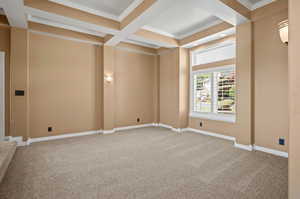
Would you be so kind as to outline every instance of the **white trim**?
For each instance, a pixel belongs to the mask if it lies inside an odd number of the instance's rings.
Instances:
[[[121,31],[110,28],[102,26],[100,26],[96,24],[90,23],[76,19],[67,17],[60,15],[52,13],[37,9],[26,6],[25,5],[25,10],[26,14],[28,14],[32,16],[37,17],[43,18],[49,20],[49,21],[62,22],[67,25],[69,25],[80,28],[91,30],[104,33],[106,34],[110,34],[114,35],[119,33]]]
[[[156,1],[147,9],[128,24],[124,27],[122,27],[122,29],[120,33],[115,35],[109,40],[105,43],[105,45],[112,46],[114,46],[123,41],[133,34],[135,33],[141,28],[150,22],[155,17],[160,13],[170,6],[170,3],[174,3],[174,1],[174,0],[162,0],[164,1]],[[180,0],[176,0],[175,1],[179,1]]]
[[[182,132],[182,129],[178,128],[175,128],[169,125],[164,124],[160,123],[158,124],[157,125],[157,126],[169,129],[173,131],[178,133]]]
[[[142,54],[154,56],[158,55],[157,54],[145,52],[143,51],[130,48],[124,47],[116,47],[116,49],[130,52]]]
[[[16,142],[17,144],[17,146],[27,146],[27,142],[25,141],[23,141],[23,137],[21,136],[17,137],[7,136],[6,135],[5,140],[11,142]]]
[[[258,8],[262,7],[275,1],[276,0],[262,0],[254,4],[252,3],[248,0],[238,0],[239,2],[247,8],[252,11]]]
[[[66,134],[54,136],[43,137],[35,138],[29,138],[27,141],[27,145],[30,145],[32,143],[48,141],[61,139],[75,137],[91,135],[99,134],[103,132],[101,130],[97,130],[95,131],[91,131],[76,133]]]
[[[139,128],[143,128],[147,127],[156,126],[156,124],[152,123],[148,124],[134,125],[132,126],[118,127],[111,130],[103,130],[102,133],[105,134],[112,134],[117,132],[120,131],[135,129]]]
[[[29,32],[32,33],[48,36],[61,39],[73,41],[84,43],[95,45],[103,45],[103,43],[99,42],[95,42],[91,41],[83,40],[70,37],[58,35],[56,34],[48,33],[39,31],[31,30],[30,28]]]
[[[152,123],[149,124],[145,124],[139,125],[130,126],[122,127],[114,128],[114,131],[117,131],[115,132],[120,131],[128,130],[140,128],[151,127],[155,125]]]
[[[192,71],[193,65],[193,54],[197,52],[198,51],[192,51],[190,55],[190,85],[189,83],[190,89],[190,112],[189,117],[197,118],[201,118],[211,120],[234,123],[236,122],[236,114],[225,114],[213,112],[214,110],[213,111],[209,113],[194,112],[193,110],[194,106],[194,80],[193,78],[195,74],[209,73],[220,72],[230,70],[236,70],[236,69],[235,65],[230,65],[217,67],[205,69],[198,70],[196,71]],[[213,83],[214,85],[213,74],[212,79],[212,92],[214,92],[214,88]],[[215,106],[216,105],[212,104],[212,109],[214,105]],[[213,103],[215,103],[215,100],[213,100]],[[214,95],[212,95],[213,99]]]
[[[5,52],[0,51],[0,81],[1,79],[0,86],[0,141],[2,141],[5,137]]]
[[[129,7],[128,7],[122,12],[118,18],[118,21],[122,21],[123,20],[136,8],[144,1],[142,0],[136,0],[130,4]]]
[[[236,123],[236,115],[234,114],[229,114],[213,113],[204,113],[192,112],[188,115],[193,118],[206,119],[210,120],[226,122],[231,123]]]
[[[215,137],[227,140],[234,141],[235,143],[236,138],[231,136],[221,135],[223,134],[214,133],[206,131],[196,129],[192,128],[187,128],[182,130],[186,131],[190,131],[196,133],[198,133],[204,135]]]
[[[156,46],[170,48],[174,48],[179,46],[171,44],[167,43],[163,42],[165,41],[160,41],[152,39],[150,39],[143,37],[133,34],[131,35],[130,35],[127,37],[131,40],[139,41],[142,42],[151,44]]]
[[[253,146],[252,145],[248,145],[238,144],[235,140],[234,145],[234,147],[245,150],[249,151],[253,151]]]
[[[8,20],[10,26],[13,27],[17,27],[26,29],[28,26],[24,8],[24,1],[22,0],[5,0],[0,4],[2,4],[1,6],[3,9],[5,13]]]
[[[286,152],[281,151],[272,149],[259,146],[254,145],[253,148],[254,150],[263,152],[271,154],[278,156],[279,156],[283,157],[288,158],[288,153]]]
[[[179,38],[172,34],[158,29],[154,28],[150,26],[146,25],[147,26],[142,27],[142,29],[147,30],[152,32],[157,33],[161,35],[162,35],[173,38],[178,39],[179,39]]]
[[[276,0],[263,0],[261,1],[256,3],[252,6],[252,10],[254,10],[258,8],[262,7],[275,1]]]
[[[177,39],[181,39],[180,40],[195,34],[206,30],[212,27],[222,23],[224,21],[220,20],[215,20],[217,21],[214,21],[206,25],[200,27],[194,30],[184,34],[181,34],[181,35],[177,37]]]
[[[237,0],[237,1],[250,10],[252,10],[253,6],[254,5],[250,2],[248,1],[250,0]]]
[[[96,36],[103,37],[105,36],[105,34],[100,32],[88,30],[86,29],[75,27],[73,26],[60,23],[51,21],[47,19],[39,18],[41,17],[36,17],[29,15],[28,16],[28,20],[32,22],[34,22],[51,26],[73,31],[87,34]]]
[[[105,134],[111,134],[115,133],[115,132],[114,128],[113,130],[103,130],[102,133]]]
[[[119,19],[117,15],[112,14],[98,10],[76,3],[72,2],[68,0],[48,0],[54,3],[60,4],[64,6],[70,7],[76,9],[92,14],[106,18],[118,21]]]
[[[136,44],[137,45],[146,47],[151,48],[157,49],[161,47],[154,45],[142,42],[135,41],[133,40],[127,39],[123,41],[126,43]]]

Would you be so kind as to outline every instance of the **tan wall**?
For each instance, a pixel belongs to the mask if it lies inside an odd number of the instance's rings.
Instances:
[[[153,123],[155,118],[155,99],[156,95],[154,87],[155,83],[156,60],[156,56],[135,53],[117,49],[115,52],[115,111],[115,127],[129,126],[133,125],[146,124]],[[137,122],[137,118],[140,118],[140,122]]]
[[[300,198],[300,177],[300,146],[299,142],[300,138],[300,91],[300,67],[300,58],[299,54],[300,40],[299,33],[300,35],[300,22],[299,18],[300,14],[299,12],[300,6],[300,0],[289,0],[289,53],[288,57],[289,63],[289,101],[290,105],[289,114],[289,124],[290,130],[289,135],[290,139],[289,150],[289,199],[296,199]]]
[[[179,129],[178,119],[179,111],[179,68],[177,67],[179,62],[179,57],[178,48],[177,48],[167,51],[160,55],[160,123],[172,126]]]
[[[114,97],[115,91],[114,92],[115,86],[115,48],[111,46],[106,46],[106,44],[103,48],[103,79],[102,78],[103,86],[103,97],[102,104],[103,110],[102,114],[103,118],[103,129],[106,130],[113,130],[115,121],[115,95]],[[114,80],[110,82],[107,82],[104,78],[104,76],[111,76]]]
[[[249,67],[244,67],[237,70],[239,78],[238,85],[238,90],[240,94],[237,99],[237,107],[238,111],[236,124],[193,118],[190,119],[190,127],[237,137],[239,143],[250,144],[249,140],[256,145],[283,151],[287,151],[288,147],[288,120],[287,73],[287,52],[287,47],[282,44],[278,32],[278,23],[287,18],[287,11],[286,7],[287,1],[284,3],[280,2],[257,10],[254,14],[255,18],[253,25],[253,71],[249,70]],[[243,49],[246,50],[242,60],[249,60],[246,62],[251,63],[248,50],[249,42],[249,38],[247,43],[241,39],[241,35],[237,34],[237,38],[242,42],[240,50],[237,50],[237,53],[241,53]],[[281,136],[287,139],[285,146],[278,145],[278,140]],[[248,116],[252,109],[252,121]],[[199,122],[202,121],[204,126],[200,128]],[[245,28],[243,36],[249,33]],[[251,97],[251,88],[255,96]],[[240,90],[247,93],[241,94]],[[253,85],[250,84],[251,77]],[[251,131],[253,136],[250,139]],[[268,9],[270,6],[274,9]],[[269,11],[264,13],[263,10]],[[254,89],[250,87],[254,85]],[[245,134],[245,130],[249,131]],[[252,103],[249,101],[252,99]]]
[[[254,100],[255,108],[254,112],[255,128],[254,130],[255,134],[255,143],[256,145],[283,151],[288,151],[288,47],[281,42],[278,32],[278,23],[288,18],[288,12],[286,9],[274,14],[263,17],[254,22],[254,29],[253,33],[254,39],[255,90],[255,102]],[[282,146],[278,144],[278,140],[281,136],[286,139],[286,145]]]
[[[28,135],[28,76],[28,50],[29,46],[28,41],[28,31],[25,29],[15,28],[11,28],[11,55],[10,59],[11,69],[11,121],[10,136],[23,136],[25,139]],[[15,96],[15,90],[25,90],[25,96]]]
[[[160,105],[159,112],[160,123],[171,126],[175,128],[186,128],[188,125],[189,99],[189,57],[188,50],[181,48],[175,48],[173,49],[164,51],[160,54],[159,59],[160,76],[159,81],[160,86],[159,91],[159,107]]]
[[[236,43],[237,47],[236,65],[237,83],[237,101],[236,105],[237,109],[236,119],[236,123],[231,123],[219,121],[216,121],[198,118],[190,118],[189,123],[189,127],[197,129],[226,135],[236,137],[238,143],[247,145],[251,145],[251,133],[252,129],[251,116],[251,66],[251,23],[246,23],[237,27],[236,37],[237,39]],[[203,127],[200,127],[200,122],[202,122]]]
[[[5,53],[5,96],[6,94],[5,99],[5,124],[6,128],[5,133],[6,136],[9,136],[10,120],[10,28],[5,26],[0,26],[0,51],[4,51]]]
[[[99,57],[101,53],[101,47],[89,44],[59,39],[38,34],[30,33],[29,68],[30,106],[30,137],[37,137],[48,136],[66,133],[70,133],[101,129],[100,103],[101,83],[100,78],[101,61]],[[48,132],[48,127],[53,127],[53,132]]]

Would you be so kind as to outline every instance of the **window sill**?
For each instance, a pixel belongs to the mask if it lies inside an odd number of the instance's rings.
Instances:
[[[236,121],[236,116],[234,115],[219,114],[211,113],[200,113],[192,112],[191,114],[190,112],[190,117],[194,118],[198,118],[212,120],[226,122],[231,123],[235,123]]]

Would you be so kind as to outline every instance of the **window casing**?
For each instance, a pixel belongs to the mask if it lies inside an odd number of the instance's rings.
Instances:
[[[191,52],[190,59],[191,57],[190,100],[190,116],[193,117],[234,123],[236,120],[236,81],[235,66],[234,62],[230,63],[232,65],[219,66],[213,67],[213,63],[218,63],[229,60],[234,60],[236,51],[235,42],[224,44],[204,50]],[[206,64],[210,64],[210,68],[200,69]]]

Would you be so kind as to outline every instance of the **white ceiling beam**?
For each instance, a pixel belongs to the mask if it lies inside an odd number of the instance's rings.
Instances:
[[[225,3],[223,3],[228,1],[223,0],[198,0],[201,4],[201,8],[210,13],[216,16],[226,22],[235,26],[246,22],[250,20],[245,16],[236,10],[229,6]],[[237,1],[235,1],[235,2],[241,4]]]
[[[179,46],[177,45],[173,45],[166,42],[160,41],[155,39],[151,39],[141,36],[139,36],[134,34],[132,35],[131,35],[127,38],[138,42],[147,43],[160,47],[169,48],[174,48]]]
[[[130,5],[129,7],[124,10],[118,18],[119,21],[122,21],[123,20],[135,9],[144,1],[142,0],[134,0]]]
[[[132,17],[130,21],[128,23],[128,19],[125,18],[121,23],[123,27],[121,31],[105,43],[107,45],[115,46],[116,45],[122,41],[127,39],[130,36],[139,30],[142,29],[143,26],[147,25],[147,24],[161,13],[165,11],[169,6],[181,0],[144,0],[142,4],[141,4],[135,9],[134,9],[131,14],[135,17]],[[136,14],[133,12],[140,12],[138,11],[143,10],[142,12]],[[144,7],[148,2],[149,6],[146,8]],[[130,14],[126,17],[131,17]]]
[[[28,21],[37,23],[46,25],[55,27],[60,28],[77,32],[83,33],[100,37],[104,37],[106,35],[102,33],[90,30],[80,28],[69,25],[63,24],[58,22],[50,21],[46,19],[41,18],[28,15]]]
[[[37,17],[51,21],[58,22],[62,22],[67,25],[80,28],[82,29],[89,30],[102,33],[115,35],[116,34],[120,31],[118,30],[112,29],[107,27],[101,26],[94,24],[71,18],[48,12],[33,8],[25,6],[25,12],[33,17]]]
[[[90,8],[91,7],[84,6],[80,4],[72,2],[69,0],[48,0],[54,3],[56,3],[65,6],[80,10],[85,12],[93,14],[99,16],[118,21],[118,16],[105,12],[98,10]]]
[[[27,19],[24,8],[24,4],[23,0],[2,0],[1,3],[1,5],[3,8],[9,23],[9,25],[13,27],[26,28],[28,27],[27,20]]]

